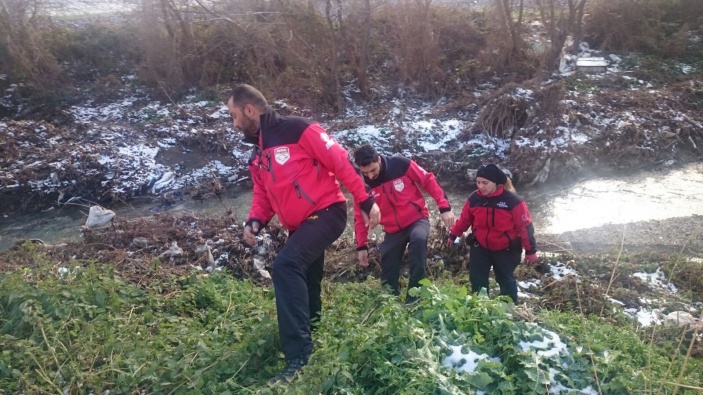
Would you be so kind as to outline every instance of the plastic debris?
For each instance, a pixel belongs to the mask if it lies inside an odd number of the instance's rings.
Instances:
[[[89,215],[86,221],[85,226],[91,229],[103,227],[108,225],[113,219],[117,215],[112,210],[106,209],[100,206],[91,206],[89,210]]]

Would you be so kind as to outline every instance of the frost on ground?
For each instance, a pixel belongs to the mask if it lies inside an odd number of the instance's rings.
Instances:
[[[484,161],[496,161],[513,172],[516,183],[535,183],[571,177],[593,169],[631,168],[686,159],[686,152],[696,152],[703,141],[703,113],[685,105],[680,98],[696,88],[657,86],[619,67],[597,76],[582,75],[558,76],[542,84],[509,85],[496,89],[492,84],[484,84],[466,98],[454,102],[445,98],[432,102],[409,99],[387,98],[364,104],[348,98],[345,114],[317,119],[341,144],[350,149],[364,143],[373,143],[382,154],[401,154],[412,157],[428,170],[451,182],[466,183],[472,170]],[[35,211],[58,206],[71,199],[82,199],[107,205],[141,195],[160,197],[168,193],[183,196],[190,188],[208,184],[216,189],[245,180],[248,173],[245,165],[252,147],[240,143],[240,134],[233,130],[224,101],[205,100],[192,93],[177,104],[164,104],[151,99],[137,84],[136,77],[127,75],[121,78],[125,88],[120,99],[100,104],[89,100],[64,110],[69,123],[0,119],[0,212]],[[298,109],[283,98],[271,98],[274,107],[283,114],[306,115],[310,110]],[[2,99],[10,103],[16,87],[10,87]]]

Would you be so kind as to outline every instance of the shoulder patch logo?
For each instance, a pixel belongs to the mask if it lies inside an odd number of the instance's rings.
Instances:
[[[397,179],[393,181],[394,188],[399,192],[402,192],[404,189],[404,184],[402,179]]]
[[[502,208],[508,208],[507,202],[506,204],[504,201],[501,201],[497,203],[496,206]]]
[[[322,133],[321,132],[320,137],[326,144],[325,145],[326,149],[329,149],[335,143],[334,140],[330,138],[328,134],[324,133]]]
[[[276,162],[280,164],[281,165],[285,164],[290,158],[290,151],[288,147],[278,147],[280,148],[275,148],[274,153],[275,158]]]

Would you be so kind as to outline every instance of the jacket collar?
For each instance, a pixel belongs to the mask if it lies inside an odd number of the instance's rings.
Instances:
[[[499,195],[503,193],[504,189],[504,186],[500,185],[499,185],[496,190],[492,194],[488,195],[484,195],[477,189],[476,191],[479,196],[486,198],[494,197]]]
[[[379,173],[378,180],[386,181],[387,163],[387,159],[385,156],[381,156],[380,167],[380,171]]]

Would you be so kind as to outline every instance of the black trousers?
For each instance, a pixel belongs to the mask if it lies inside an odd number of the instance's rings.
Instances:
[[[345,203],[336,203],[326,208],[315,212],[303,222],[297,230],[293,232],[274,260],[272,267],[272,277],[275,291],[279,334],[286,360],[310,355],[313,351],[313,343],[311,337],[311,320],[318,320],[321,308],[321,283],[324,273],[324,252],[342,233],[346,225],[347,214]]]
[[[419,287],[419,281],[425,278],[426,274],[426,263],[428,238],[430,229],[428,218],[421,218],[406,228],[398,232],[385,234],[384,240],[379,246],[381,254],[381,283],[390,287],[395,295],[400,295],[399,284],[399,278],[403,255],[406,249],[408,250],[408,258],[410,271],[408,288]]]
[[[489,274],[492,267],[495,274],[496,280],[500,288],[500,295],[507,295],[511,297],[514,303],[517,303],[517,283],[514,276],[514,271],[520,262],[522,251],[521,249],[494,251],[490,251],[482,247],[478,243],[474,242],[470,247],[469,268],[469,276],[472,292],[478,293],[483,288],[489,291]]]

